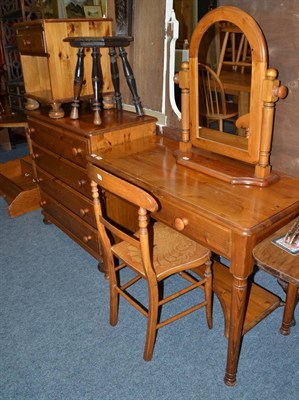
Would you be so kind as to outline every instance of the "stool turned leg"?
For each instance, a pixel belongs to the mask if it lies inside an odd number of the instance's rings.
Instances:
[[[144,114],[140,100],[139,96],[138,96],[136,83],[132,69],[127,59],[127,54],[123,47],[119,47],[119,54],[121,58],[123,65],[124,75],[125,75],[128,86],[133,96],[133,100],[137,114],[140,116]]]
[[[118,66],[116,60],[116,53],[115,48],[111,47],[109,48],[110,64],[111,74],[115,93],[114,97],[115,97],[116,107],[117,111],[122,109],[122,103],[120,89],[119,77],[119,73]]]
[[[74,86],[74,95],[70,117],[72,119],[78,119],[79,115],[78,108],[79,110],[80,102],[80,94],[82,86],[84,73],[84,48],[79,48],[77,55],[77,62],[75,71]]]
[[[283,335],[289,335],[290,331],[290,327],[295,325],[294,314],[295,307],[297,303],[297,294],[298,288],[294,285],[290,283],[289,282],[287,289],[286,301],[283,315],[283,319],[282,324],[280,329],[280,333]]]
[[[100,112],[101,108],[100,101],[100,94],[101,80],[99,66],[99,59],[98,61],[99,54],[98,49],[97,47],[93,47],[92,52],[92,57],[93,61],[92,68],[92,80],[94,95],[93,105],[94,117],[94,124],[97,125],[101,125],[101,121]]]

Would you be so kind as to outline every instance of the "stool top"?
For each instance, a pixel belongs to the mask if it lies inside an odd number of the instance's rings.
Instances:
[[[126,47],[135,39],[131,36],[120,35],[118,36],[113,36],[91,37],[68,37],[62,40],[65,42],[69,42],[72,47],[84,48],[85,47],[97,47],[101,48],[118,47]]]
[[[264,240],[257,245],[253,250],[253,256],[256,262],[257,266],[264,270],[281,279],[288,282],[293,284],[299,287],[299,254],[293,255],[284,250],[272,243],[272,240],[277,238],[286,234],[293,224],[294,224],[295,220],[277,231],[269,237]]]

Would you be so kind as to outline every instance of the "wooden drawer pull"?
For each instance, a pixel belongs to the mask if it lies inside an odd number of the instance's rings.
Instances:
[[[178,231],[182,231],[187,226],[189,222],[187,218],[175,218],[175,227]]]
[[[80,148],[74,148],[76,147],[72,148],[72,152],[73,156],[77,157],[77,156],[81,155],[82,151],[82,149]]]
[[[39,158],[39,154],[37,153],[33,153],[32,156],[33,159],[38,159]]]
[[[27,39],[28,40],[24,39],[23,40],[23,45],[26,46],[30,46],[31,45],[31,41]]]
[[[86,180],[82,179],[77,181],[79,182],[78,183],[79,187],[81,187],[85,185],[86,184]]]
[[[83,239],[84,242],[87,243],[92,239],[92,236],[90,235],[86,235],[88,236],[84,236]]]
[[[89,209],[85,208],[86,209],[81,208],[80,211],[79,210],[81,216],[84,217],[89,211]]]
[[[40,202],[41,207],[44,207],[47,203],[47,201],[43,200]]]

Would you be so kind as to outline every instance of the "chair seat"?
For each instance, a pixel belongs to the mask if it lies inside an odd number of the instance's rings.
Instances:
[[[113,36],[91,37],[68,37],[62,40],[65,42],[69,42],[72,47],[97,47],[101,48],[114,47],[126,47],[135,39],[131,36],[120,35],[122,36]]]
[[[173,229],[160,222],[155,222],[154,228],[153,266],[158,280],[165,279],[168,275],[185,270],[204,263],[210,259],[210,251],[196,242],[190,239]],[[126,242],[120,242],[111,247],[112,252],[118,257],[133,268],[137,273],[144,277],[145,277],[144,268],[143,270],[140,249],[131,245]]]
[[[226,105],[226,113],[223,113],[223,111],[221,105],[220,106],[219,113],[210,113],[205,116],[208,117],[208,118],[217,120],[222,119],[229,119],[237,116],[238,114],[238,105],[234,103],[231,103],[227,102]],[[215,104],[215,108],[216,110],[216,106]]]

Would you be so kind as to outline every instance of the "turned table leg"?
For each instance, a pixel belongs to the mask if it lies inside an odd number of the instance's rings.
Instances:
[[[241,343],[242,333],[245,313],[247,298],[247,278],[242,279],[234,276],[231,299],[231,305],[230,322],[229,331],[228,346],[227,361],[226,372],[225,376],[224,381],[227,386],[234,386],[236,382],[236,375]]]
[[[283,316],[282,324],[280,330],[281,334],[284,335],[289,335],[290,333],[290,327],[295,325],[294,312],[298,299],[298,287],[290,283],[289,283],[286,290],[286,301]]]

